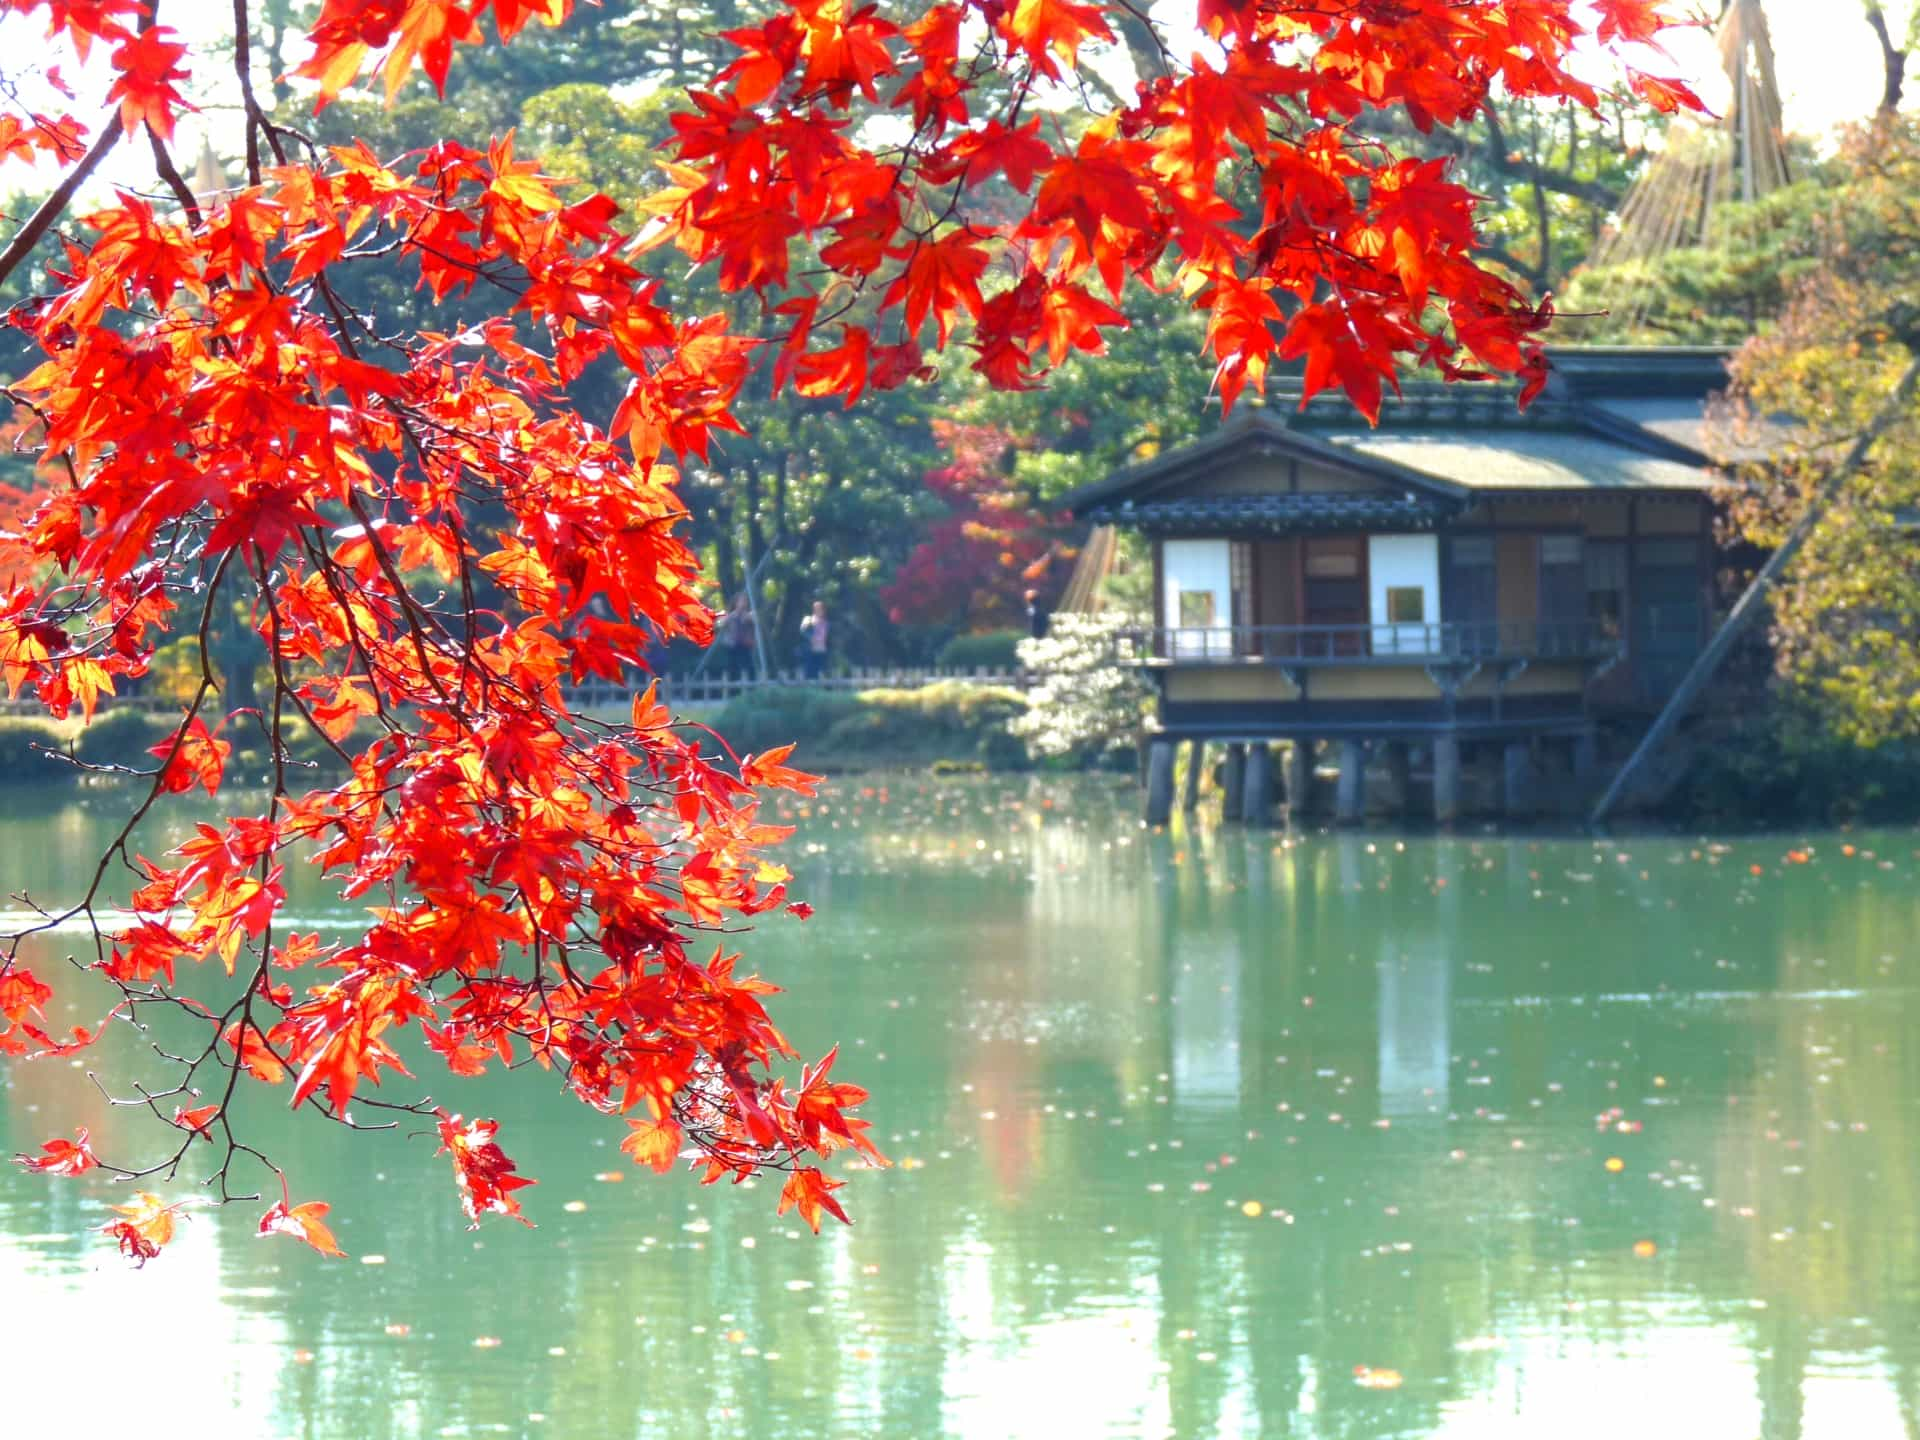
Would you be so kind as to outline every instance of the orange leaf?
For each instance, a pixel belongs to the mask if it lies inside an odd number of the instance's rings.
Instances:
[[[79,1127],[72,1142],[59,1137],[42,1143],[43,1156],[33,1157],[22,1154],[15,1156],[15,1161],[29,1170],[52,1175],[77,1176],[98,1166],[98,1162],[90,1147],[88,1128]]]
[[[173,1238],[175,1218],[181,1202],[169,1205],[158,1195],[148,1192],[137,1192],[128,1205],[110,1207],[114,1213],[124,1218],[101,1227],[102,1232],[115,1239],[121,1252],[142,1266]]]
[[[628,1120],[631,1132],[621,1143],[620,1148],[638,1164],[648,1166],[663,1174],[671,1168],[681,1149],[684,1139],[682,1128],[670,1118],[656,1121]]]
[[[789,1209],[796,1208],[815,1233],[819,1233],[821,1212],[830,1213],[847,1225],[852,1223],[842,1207],[831,1195],[831,1191],[843,1187],[846,1182],[830,1179],[814,1167],[802,1167],[793,1172],[783,1188],[777,1208],[777,1214],[785,1214]]]
[[[260,1236],[287,1235],[297,1239],[324,1255],[335,1258],[346,1258],[329,1228],[323,1221],[330,1209],[329,1203],[317,1201],[291,1206],[284,1199],[272,1206],[262,1217],[257,1232]]]

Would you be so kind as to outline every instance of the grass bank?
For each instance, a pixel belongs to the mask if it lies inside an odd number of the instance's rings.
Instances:
[[[101,712],[90,725],[75,717],[62,721],[30,716],[0,716],[0,784],[43,784],[83,778],[93,773],[81,766],[150,770],[159,764],[151,749],[171,738],[178,719],[119,707]],[[272,762],[259,726],[242,721],[221,732],[235,746],[227,765],[229,775],[267,779]],[[320,736],[296,716],[283,721],[290,758],[297,764],[330,765],[338,760]],[[83,763],[78,767],[63,756]]]
[[[734,698],[706,720],[738,753],[759,752],[793,741],[798,746],[794,763],[815,771],[837,773],[906,768],[1021,770],[1031,768],[1025,744],[1007,732],[1006,721],[1026,709],[1025,697],[1013,689],[951,681],[909,690],[878,689],[848,692],[792,687],[765,687]]]

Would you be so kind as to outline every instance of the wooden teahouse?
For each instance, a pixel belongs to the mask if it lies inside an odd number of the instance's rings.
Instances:
[[[1368,750],[1384,750],[1404,804],[1413,747],[1432,757],[1435,817],[1449,821],[1460,811],[1462,747],[1501,749],[1507,810],[1530,811],[1539,761],[1563,746],[1567,770],[1592,771],[1596,718],[1610,709],[1652,708],[1672,690],[1709,635],[1714,569],[1712,474],[1704,437],[1706,400],[1725,380],[1720,350],[1593,349],[1558,353],[1551,388],[1523,414],[1510,388],[1410,384],[1370,428],[1341,396],[1319,398],[1299,413],[1247,405],[1211,435],[1122,470],[1067,497],[1075,516],[1143,534],[1152,544],[1153,624],[1125,637],[1120,659],[1148,675],[1159,697],[1149,752],[1148,817],[1160,822],[1171,807],[1174,744],[1227,745],[1229,811],[1260,819],[1269,805],[1273,743],[1290,742],[1289,803],[1304,799],[1316,742],[1332,742],[1339,756],[1338,818],[1358,819]]]

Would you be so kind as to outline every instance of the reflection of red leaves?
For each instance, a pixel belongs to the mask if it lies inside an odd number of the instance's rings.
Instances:
[[[450,1154],[464,1210],[476,1229],[481,1216],[488,1213],[506,1214],[530,1226],[512,1192],[538,1182],[515,1173],[515,1164],[494,1141],[499,1128],[496,1121],[479,1119],[465,1124],[461,1116],[437,1110],[441,1153]]]
[[[323,1255],[334,1258],[345,1258],[345,1253],[338,1245],[324,1218],[330,1211],[329,1203],[316,1201],[292,1205],[285,1198],[272,1206],[262,1217],[257,1230],[258,1236],[285,1235],[298,1239]]]
[[[98,1162],[90,1147],[88,1128],[82,1127],[77,1130],[73,1142],[59,1137],[43,1142],[41,1148],[44,1153],[37,1158],[21,1154],[15,1156],[15,1162],[29,1170],[51,1175],[77,1176],[98,1166]]]
[[[797,1208],[801,1216],[815,1233],[819,1233],[821,1212],[830,1213],[844,1223],[851,1224],[850,1219],[830,1192],[843,1187],[846,1182],[828,1178],[818,1168],[802,1167],[792,1173],[783,1188],[776,1212],[783,1215],[790,1209]]]

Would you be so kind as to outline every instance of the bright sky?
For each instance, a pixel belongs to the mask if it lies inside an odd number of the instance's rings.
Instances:
[[[1865,21],[1862,0],[1762,0],[1773,44],[1788,128],[1803,134],[1821,135],[1842,121],[1865,119],[1879,100],[1882,84],[1882,64],[1877,41]],[[1699,77],[1701,97],[1718,108],[1726,86],[1719,79],[1719,58],[1710,38],[1696,31],[1687,44],[1673,47],[1683,77]],[[1909,13],[1920,0],[1882,0],[1896,42],[1905,33]],[[1906,109],[1920,105],[1920,62],[1909,71]],[[1697,6],[1712,0],[1690,0]]]
[[[1864,118],[1880,97],[1881,65],[1877,44],[1863,17],[1862,0],[1763,0],[1772,33],[1788,128],[1819,136],[1841,121]],[[100,112],[106,82],[99,56],[85,79],[69,61],[63,68],[80,95],[75,102],[62,102],[39,83],[38,69],[50,57],[39,43],[39,23],[11,16],[0,20],[0,57],[22,57],[20,61],[0,60],[0,80],[16,86],[32,103],[67,109],[91,123]],[[233,86],[226,59],[202,50],[191,58],[196,96],[211,108],[206,116],[186,116],[180,123],[176,152],[188,172],[208,130],[223,138],[233,132]],[[1705,31],[1692,31],[1673,44],[1674,70],[1691,82],[1717,111],[1726,98],[1716,49]],[[198,49],[229,34],[229,7],[209,0],[170,0],[161,16]],[[122,145],[99,173],[101,181],[145,188],[153,185],[150,159],[142,146]],[[1904,35],[1909,13],[1920,0],[1882,0],[1895,36]],[[28,184],[26,169],[15,165],[0,180],[0,194]],[[1718,8],[1718,0],[1668,0],[1674,13]],[[1189,0],[1163,0],[1153,7],[1157,19],[1190,8]],[[1920,105],[1920,62],[1915,60],[1909,105]],[[36,177],[40,186],[51,185],[51,175]],[[264,89],[267,78],[261,64],[257,78]],[[291,59],[298,59],[303,47],[295,46]]]

